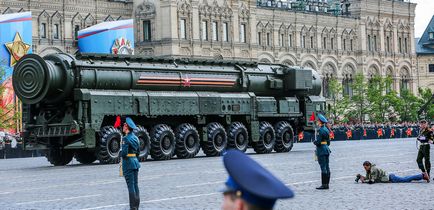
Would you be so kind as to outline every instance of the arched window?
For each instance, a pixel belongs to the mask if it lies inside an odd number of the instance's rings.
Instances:
[[[240,30],[240,42],[243,43],[250,43],[250,35],[249,31],[250,25],[250,12],[248,8],[245,4],[246,3],[241,3],[239,10],[238,19],[239,17],[238,21]]]
[[[329,98],[332,97],[329,86],[331,80],[334,76],[335,72],[335,68],[330,64],[328,64],[324,67],[323,72],[323,95],[325,98]]]
[[[407,67],[403,67],[401,70],[401,76],[400,89],[403,90],[410,90],[410,75],[409,71]]]
[[[291,48],[295,47],[294,44],[295,36],[296,31],[294,26],[292,25],[290,25],[287,30],[287,46]]]
[[[49,22],[50,16],[45,10],[39,15],[38,19],[39,31],[39,37],[42,39],[48,39],[49,37]]]
[[[353,95],[352,85],[353,83],[353,75],[355,71],[353,67],[350,65],[346,65],[343,70],[343,76],[342,83],[343,91],[343,95],[346,96],[352,97]]]
[[[63,31],[62,28],[62,17],[60,13],[56,11],[53,15],[51,19],[52,19],[51,23],[52,31],[52,39],[55,40],[61,40],[62,38]]]
[[[178,1],[178,6],[177,10],[178,14],[178,36],[180,40],[187,40],[191,39],[191,22],[192,8],[189,2],[184,0],[179,2]],[[228,35],[227,32],[225,37]]]
[[[389,66],[386,71],[386,88],[385,86],[386,90],[386,93],[388,93],[392,91],[393,90],[394,78],[393,68],[390,66]],[[389,80],[391,81],[388,81]]]
[[[73,16],[71,24],[72,23],[73,32],[72,36],[74,41],[77,41],[78,39],[78,31],[82,29],[84,25],[84,21],[82,17],[79,13],[77,13]]]
[[[138,40],[142,42],[149,42],[153,40],[155,35],[154,32],[156,11],[154,3],[148,0],[145,0],[145,1],[138,5],[135,12],[135,19],[137,28],[136,31],[136,37],[138,37]]]

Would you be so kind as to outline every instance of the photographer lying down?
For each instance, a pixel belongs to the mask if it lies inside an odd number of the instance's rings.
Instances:
[[[410,182],[414,180],[421,180],[423,179],[429,182],[429,177],[427,173],[425,172],[420,174],[409,176],[401,177],[394,174],[389,174],[385,171],[381,169],[376,167],[375,164],[370,164],[372,163],[368,161],[364,161],[363,166],[366,171],[366,176],[361,176],[363,175],[358,174],[355,181],[358,182],[359,180],[363,183],[373,184],[374,183],[397,183]]]

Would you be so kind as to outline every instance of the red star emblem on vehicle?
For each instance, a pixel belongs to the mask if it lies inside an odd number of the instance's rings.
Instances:
[[[182,79],[182,83],[183,87],[190,87],[191,86],[191,82],[190,78],[187,77]]]

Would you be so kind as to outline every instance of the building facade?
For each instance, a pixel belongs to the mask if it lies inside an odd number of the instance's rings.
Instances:
[[[88,0],[31,0],[27,1],[19,0],[8,0],[6,1],[0,1],[0,14],[6,14],[27,11],[32,11],[33,44],[32,48],[33,52],[42,55],[59,52],[75,53],[77,49],[77,35],[78,31],[85,28],[104,21],[110,21],[122,19],[128,19],[132,17],[133,3],[128,1]]]
[[[350,85],[355,74],[360,71],[368,78],[374,75],[390,76],[394,79],[393,88],[398,91],[402,88],[417,91],[415,79],[416,59],[414,39],[414,20],[415,4],[402,1],[381,0],[315,1],[302,1],[240,0],[236,1],[224,0],[182,0],[160,1],[144,0],[133,8],[150,8],[144,13],[136,12],[137,36],[139,40],[137,50],[144,54],[157,55],[207,57],[217,59],[245,59],[310,67],[320,72],[324,78],[324,86],[327,91],[327,80],[333,77],[341,80],[347,93],[351,94]],[[324,97],[329,94],[324,90]]]
[[[434,93],[434,15],[423,33],[422,37],[416,39],[417,66],[417,76],[418,74],[417,81],[419,87],[429,87]]]
[[[0,2],[0,13],[7,13],[32,10],[33,18],[33,51],[42,55],[54,52],[75,52],[76,31],[99,22],[120,19],[135,18],[135,54],[192,57],[203,57],[217,59],[239,59],[278,63],[309,67],[319,72],[324,78],[324,96],[328,96],[327,87],[329,78],[336,78],[342,82],[346,94],[351,94],[351,80],[357,72],[362,72],[368,78],[374,75],[390,76],[394,79],[393,88],[398,91],[402,88],[417,91],[416,59],[414,37],[414,28],[415,4],[397,0],[246,0],[136,0],[132,1],[84,0],[34,0],[28,1],[10,0]]]

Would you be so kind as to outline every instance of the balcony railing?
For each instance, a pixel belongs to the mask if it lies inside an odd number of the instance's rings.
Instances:
[[[257,0],[257,6],[259,7],[281,9],[281,10],[298,11],[317,13],[321,13],[338,16],[350,16],[348,9],[350,5],[347,0],[335,0],[331,1],[325,0]]]

